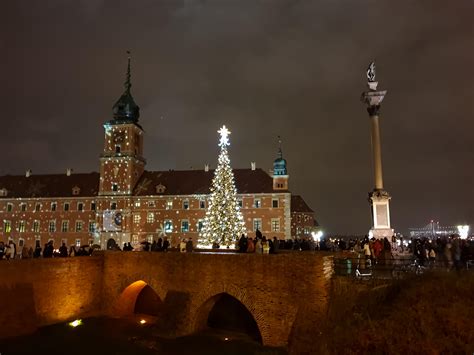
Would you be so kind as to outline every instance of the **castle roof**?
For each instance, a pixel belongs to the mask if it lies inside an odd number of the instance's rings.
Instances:
[[[96,172],[91,173],[74,173],[69,176],[65,174],[31,175],[27,178],[25,175],[17,176],[8,175],[0,176],[0,189],[7,189],[6,197],[0,194],[0,198],[66,197],[92,197],[98,195],[100,174]],[[144,171],[134,190],[134,195],[138,196],[153,195],[179,195],[208,194],[214,174],[214,170],[205,171],[201,170],[172,170],[168,171]],[[250,193],[273,193],[273,179],[262,169],[233,169],[237,192],[241,194]],[[158,184],[164,187],[161,193],[156,192]],[[72,193],[75,186],[79,189]]]
[[[299,195],[292,195],[291,198],[291,212],[308,213],[312,213],[314,212],[306,203],[303,198]]]

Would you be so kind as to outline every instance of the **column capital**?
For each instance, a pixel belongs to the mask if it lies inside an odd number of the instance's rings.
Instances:
[[[379,114],[380,109],[380,105],[372,105],[367,107],[367,112],[368,112],[370,116],[378,116]]]

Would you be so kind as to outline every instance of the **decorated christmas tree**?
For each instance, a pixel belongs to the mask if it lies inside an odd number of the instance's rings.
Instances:
[[[230,132],[224,125],[218,132],[220,135],[219,148],[220,146],[220,154],[218,160],[218,165],[216,169],[210,190],[211,194],[208,202],[208,206],[200,235],[200,245],[208,247],[218,243],[220,246],[233,247],[242,234],[246,233],[242,214],[238,205],[236,196],[237,192],[234,181],[234,177],[229,158],[227,148],[230,145],[228,137]]]

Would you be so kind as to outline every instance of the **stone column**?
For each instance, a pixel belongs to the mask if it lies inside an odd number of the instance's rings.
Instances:
[[[384,98],[387,92],[386,90],[381,91],[377,91],[378,82],[375,81],[375,64],[372,62],[367,71],[368,84],[369,90],[363,93],[361,99],[367,106],[367,110],[369,114],[371,123],[371,138],[373,159],[374,187],[373,191],[369,193],[369,201],[371,205],[371,212],[373,224],[369,234],[377,238],[391,237],[394,231],[391,227],[389,205],[389,201],[391,197],[388,192],[384,190],[383,182],[381,144],[379,121],[379,117],[380,105]]]

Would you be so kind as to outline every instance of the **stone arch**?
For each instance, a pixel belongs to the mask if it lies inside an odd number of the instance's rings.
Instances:
[[[107,240],[106,249],[107,250],[116,250],[117,244],[115,240],[116,239],[110,238]]]
[[[129,316],[137,313],[150,314],[148,315],[158,316],[162,310],[163,302],[157,293],[149,284],[142,280],[138,280],[130,284],[124,289],[115,303],[114,308],[114,315],[119,316]]]
[[[246,325],[240,330],[243,331],[255,340],[262,344],[262,335],[257,320],[249,307],[236,297],[227,292],[220,292],[206,299],[197,310],[196,313],[193,331],[201,331],[209,327],[210,318],[214,311],[216,306],[221,302],[225,302],[226,305],[233,304],[232,308],[235,313],[236,309],[240,315],[238,316]]]

